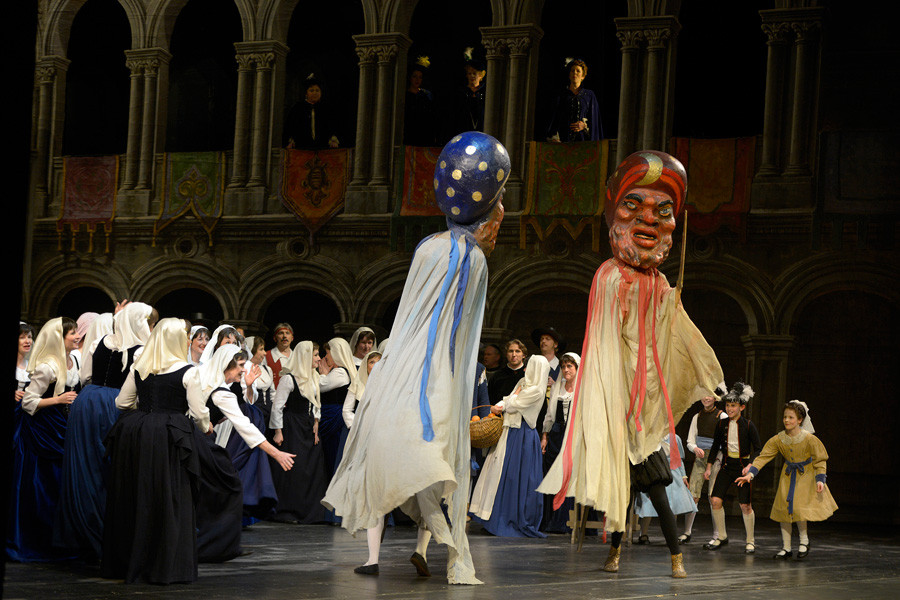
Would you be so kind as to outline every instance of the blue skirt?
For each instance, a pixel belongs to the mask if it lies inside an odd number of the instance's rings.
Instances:
[[[52,543],[54,522],[57,508],[67,415],[65,405],[54,405],[39,409],[33,416],[24,411],[17,402],[14,408],[13,441],[13,458],[7,524],[6,551],[9,558],[16,561],[46,561],[73,558],[53,548]]]
[[[543,495],[535,491],[542,480],[542,458],[539,435],[523,421],[520,428],[509,428],[506,443],[506,453],[499,483],[490,518],[486,521],[473,515],[473,520],[482,524],[486,531],[498,536],[519,537],[546,537],[539,529],[543,514]]]
[[[268,456],[258,446],[251,449],[236,430],[232,430],[226,448],[239,475],[243,489],[243,500],[246,526],[271,512],[277,503],[277,494],[272,477]],[[240,403],[241,410],[263,434],[266,430],[263,412],[257,407],[248,403]]]
[[[321,405],[321,415],[318,432],[324,453],[326,474],[327,481],[330,482],[342,458],[343,450],[349,431],[343,419],[342,410],[344,405],[338,404]],[[339,524],[342,520],[331,510],[326,510],[325,522]]]
[[[670,508],[675,515],[697,512],[697,507],[689,490],[683,481],[685,473],[684,465],[672,470],[672,482],[665,489]],[[635,513],[639,517],[658,517],[657,511],[653,507],[648,495],[644,493],[638,493],[635,499]]]
[[[75,551],[83,551],[87,556],[99,558],[102,551],[103,529],[106,507],[106,487],[109,475],[109,461],[104,443],[107,435],[119,416],[119,411],[114,404],[119,389],[91,384],[84,387],[70,407],[64,447],[60,493],[54,538],[54,545]]]

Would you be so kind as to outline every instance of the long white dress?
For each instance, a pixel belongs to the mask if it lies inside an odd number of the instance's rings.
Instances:
[[[384,515],[398,506],[418,524],[427,528],[438,542],[448,546],[447,580],[451,583],[478,584],[465,531],[466,507],[470,473],[469,421],[487,283],[486,258],[471,235],[456,229],[426,238],[416,250],[390,336],[392,342],[370,374],[366,391],[357,409],[340,464],[322,502],[342,517],[342,526],[352,533],[374,527]],[[448,505],[449,525],[441,509],[442,499]]]

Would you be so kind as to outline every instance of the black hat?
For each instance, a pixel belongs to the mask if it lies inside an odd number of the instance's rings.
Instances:
[[[478,71],[486,71],[486,64],[484,60],[479,57],[476,57],[474,53],[475,49],[472,47],[467,47],[464,52],[465,61],[464,66],[471,66]]]
[[[423,73],[423,75],[428,73],[430,68],[431,62],[429,57],[425,55],[420,55],[414,61],[409,64],[408,69],[410,75],[415,71],[419,71]]]
[[[564,338],[552,327],[541,327],[543,328],[538,328],[532,331],[531,337],[539,353],[540,347],[540,340],[543,335],[548,335],[556,341],[558,348],[557,346],[556,354],[561,356],[565,352],[566,342]]]
[[[748,385],[738,380],[724,397],[724,401],[727,403],[738,403],[745,406],[755,394],[754,390]]]

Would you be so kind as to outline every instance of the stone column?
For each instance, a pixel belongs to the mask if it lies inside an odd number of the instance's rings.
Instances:
[[[527,37],[517,37],[506,40],[509,50],[509,75],[507,79],[507,98],[504,129],[504,143],[510,153],[511,165],[510,183],[520,182],[522,178],[522,166],[524,162],[524,145],[526,124],[523,119],[525,99],[523,82],[527,58],[531,40]]]
[[[499,37],[488,37],[486,31],[490,28],[481,28],[483,39],[482,43],[486,51],[487,69],[485,97],[485,109],[484,132],[499,139],[503,139],[503,123],[499,115],[499,109],[503,104],[504,91],[502,84],[504,79],[507,45],[507,40]]]
[[[638,30],[625,29],[617,22],[618,30],[616,35],[621,44],[622,62],[620,92],[616,165],[620,164],[627,156],[636,150],[636,130],[639,107],[634,98],[639,92],[637,74],[640,57],[640,45],[644,38],[643,32]]]
[[[385,44],[376,47],[377,63],[376,109],[374,139],[370,185],[387,185],[390,181],[389,165],[392,142],[390,135],[392,123],[391,114],[392,92],[394,85],[392,74],[395,60],[400,48],[395,44]]]
[[[61,147],[61,137],[64,120],[65,86],[65,75],[70,61],[58,56],[47,56],[36,62],[35,79],[37,87],[37,132],[35,138],[35,153],[33,171],[35,186],[35,193],[40,196],[47,196],[49,189],[49,168],[54,155],[58,153]]]
[[[160,84],[163,80],[167,85],[168,65],[172,55],[162,48],[151,48],[132,52],[131,57],[142,61],[143,75],[141,109],[141,122],[137,181],[134,187],[138,190],[150,190],[153,186],[153,172],[158,139],[163,125],[167,99],[163,95],[168,86]]]
[[[666,57],[667,43],[672,33],[669,28],[656,28],[645,30],[644,34],[647,41],[647,63],[644,102],[644,125],[642,141],[642,149],[665,150],[665,144],[664,135],[661,129],[663,108],[661,99],[667,89],[664,83],[667,77],[666,68]]]
[[[353,161],[353,175],[350,186],[365,186],[368,182],[371,150],[372,100],[374,93],[375,62],[377,55],[374,48],[366,46],[358,46],[356,50],[359,60],[359,82],[356,139]]]
[[[138,175],[138,166],[140,150],[143,98],[143,61],[138,58],[131,58],[129,53],[133,52],[126,49],[126,65],[130,71],[129,117],[124,175],[122,189],[129,190],[134,188]]]
[[[252,100],[251,96],[252,74],[253,66],[251,56],[238,50],[236,56],[236,60],[238,64],[237,98],[232,175],[228,187],[242,187],[246,184],[248,175],[248,159],[249,155]]]
[[[251,145],[250,174],[247,186],[254,187],[265,187],[268,176],[268,161],[270,146],[270,92],[272,68],[275,58],[274,52],[261,52],[251,55],[256,68],[254,89],[253,118]]]
[[[795,336],[785,335],[746,335],[741,338],[747,354],[746,382],[752,386],[756,394],[749,408],[750,412],[748,417],[756,423],[764,440],[781,428],[781,408],[787,400],[788,362],[790,352],[794,345]]]
[[[758,175],[763,176],[773,176],[779,174],[779,142],[782,118],[783,81],[786,61],[786,44],[789,32],[788,24],[775,22],[764,22],[762,28],[767,37],[767,57],[764,120],[761,156],[761,163]]]
[[[794,86],[790,141],[789,160],[785,175],[797,175],[802,176],[810,174],[809,162],[809,151],[811,143],[810,134],[811,125],[814,121],[816,113],[814,109],[816,102],[814,91],[818,78],[819,34],[822,24],[814,19],[791,23],[795,35],[794,46],[795,65],[794,70]]]

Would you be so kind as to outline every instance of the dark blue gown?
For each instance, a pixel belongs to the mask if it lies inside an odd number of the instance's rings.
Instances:
[[[321,393],[321,416],[319,426],[319,437],[323,448],[327,481],[329,482],[341,460],[343,452],[343,445],[346,441],[349,430],[344,422],[342,411],[349,385],[350,384]],[[327,511],[325,518],[327,522],[340,523],[341,519],[335,515],[333,511]],[[340,369],[347,371],[342,367],[335,367],[335,370]]]
[[[553,112],[552,120],[547,133],[548,138],[557,133],[561,142],[597,141],[603,139],[603,130],[599,112],[599,105],[595,95],[592,91],[581,86],[577,93],[573,94],[568,88],[557,97]],[[580,132],[574,132],[569,129],[570,124],[586,118],[587,129]]]
[[[99,558],[101,553],[106,502],[106,484],[109,474],[109,463],[104,442],[109,431],[119,416],[115,400],[131,366],[137,345],[128,350],[126,368],[122,368],[122,352],[110,350],[101,340],[93,354],[91,383],[84,387],[70,407],[63,459],[60,498],[54,534],[54,545],[77,551],[90,558]]]
[[[16,561],[45,561],[60,560],[73,557],[52,546],[54,522],[59,498],[60,481],[69,405],[53,405],[38,409],[33,416],[23,410],[19,402],[13,408],[13,458],[7,524],[6,551],[9,558]],[[55,381],[51,381],[42,397],[49,398],[54,396]],[[74,388],[66,387],[65,391],[78,391],[79,385]]]

